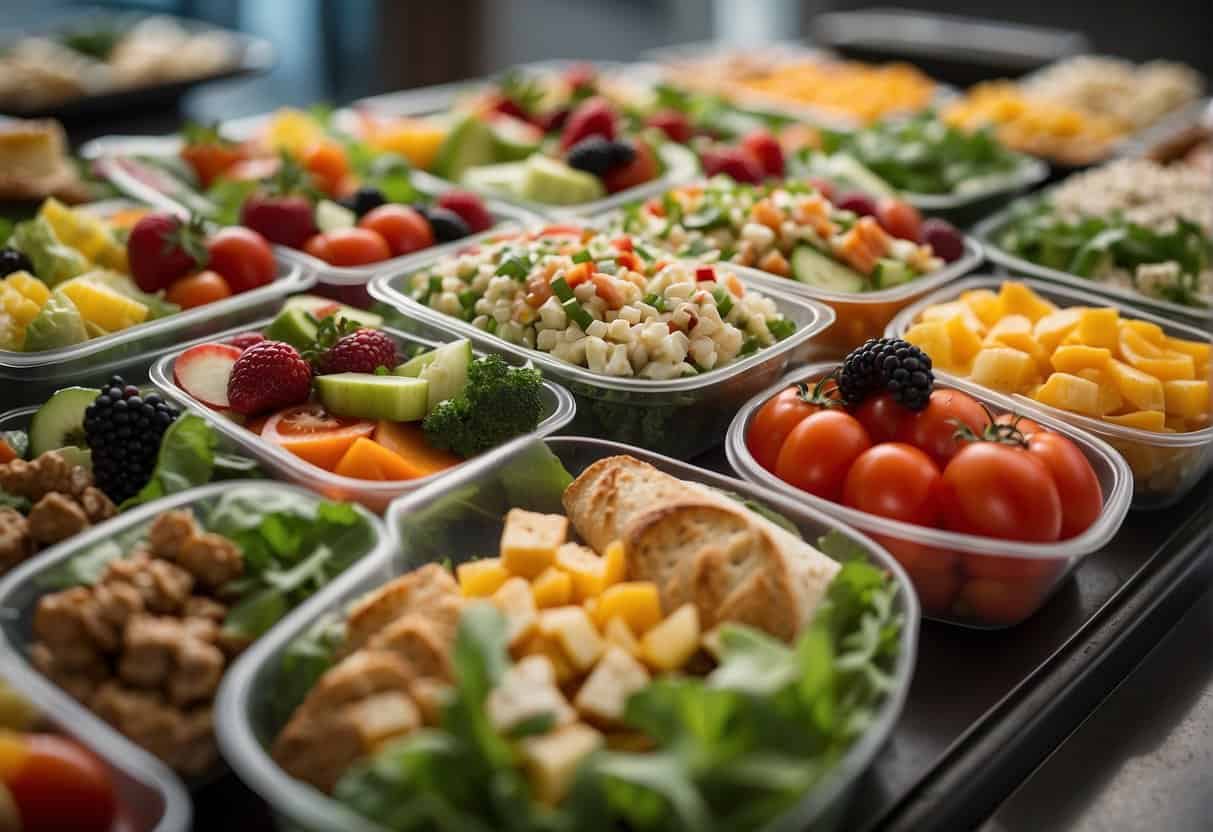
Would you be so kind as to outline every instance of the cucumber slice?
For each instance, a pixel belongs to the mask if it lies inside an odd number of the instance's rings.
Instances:
[[[915,273],[906,263],[889,258],[880,258],[877,262],[872,278],[873,283],[878,289],[882,289],[904,284],[909,282],[915,278]]]
[[[395,368],[393,374],[399,376],[417,378],[421,376],[421,371],[431,363],[433,362],[436,356],[436,350],[430,350],[430,351],[417,355]]]
[[[389,375],[382,376],[362,373],[340,373],[317,376],[315,383],[322,403],[333,414],[350,418],[404,422],[421,420],[426,414],[429,383],[423,379]]]
[[[85,447],[85,441],[83,424],[85,411],[101,393],[97,389],[81,387],[68,387],[58,391],[34,413],[29,428],[30,457],[36,457],[45,452],[71,446]]]
[[[321,200],[317,205],[315,211],[315,220],[317,229],[321,232],[325,232],[354,227],[357,221],[355,213],[349,209],[331,200]]]
[[[866,287],[866,279],[858,272],[809,246],[799,246],[792,253],[792,271],[795,278],[801,282],[831,291],[846,292],[862,292]]]
[[[334,315],[355,322],[364,327],[377,328],[383,324],[382,317],[374,313],[341,304],[326,298],[311,296],[300,296],[289,300],[279,314],[264,331],[264,336],[269,340],[283,341],[302,350],[311,346],[316,338],[318,326],[315,320]]]
[[[472,360],[472,351],[470,341],[463,339],[442,346],[428,354],[433,358],[420,370],[419,377],[429,383],[427,406],[427,415],[442,401],[456,396],[466,387],[469,365]]]

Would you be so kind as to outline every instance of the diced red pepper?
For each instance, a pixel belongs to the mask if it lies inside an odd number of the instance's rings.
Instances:
[[[616,262],[619,266],[636,271],[642,271],[642,262],[638,255],[630,251],[623,251],[615,257]]]
[[[665,217],[665,210],[664,206],[660,200],[656,198],[650,198],[645,204],[645,210],[652,215],[659,217]]]
[[[593,270],[592,263],[587,261],[575,265],[565,272],[564,276],[566,281],[571,288],[575,287],[590,280],[593,274]]]
[[[695,276],[697,281],[716,281],[716,274],[714,268],[707,266],[701,266],[696,268]]]
[[[632,238],[627,236],[619,236],[612,240],[612,244],[615,249],[621,252],[634,252],[634,246]]]

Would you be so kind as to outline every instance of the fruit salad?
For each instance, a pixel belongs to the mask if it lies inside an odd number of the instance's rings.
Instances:
[[[1169,337],[1158,324],[1122,315],[1116,307],[1065,306],[1060,308],[1022,282],[1006,281],[997,292],[984,288],[962,292],[956,301],[926,306],[903,336],[929,354],[936,368],[1001,392],[1023,394],[1051,407],[1121,426],[1154,432],[1196,432],[1210,425],[1210,342]]]
[[[561,828],[630,828],[637,824],[712,832],[761,828],[785,811],[836,766],[880,711],[897,679],[901,629],[894,578],[856,554],[855,545],[836,531],[810,544],[782,517],[782,525],[712,488],[675,478],[631,456],[613,456],[597,461],[563,489],[563,514],[509,508],[493,556],[456,554],[456,570],[432,563],[408,572],[354,600],[347,611],[285,649],[274,685],[301,693],[272,741],[272,757],[281,769],[387,829],[407,829],[394,807],[414,807],[408,822],[457,828],[540,828],[561,817]],[[737,773],[777,758],[785,777],[778,784]],[[323,674],[300,673],[294,655],[327,656]],[[738,542],[735,569],[712,544],[726,534]],[[497,802],[479,798],[493,788],[510,796]],[[861,632],[881,634],[856,651]],[[829,685],[811,681],[826,672]],[[676,781],[679,799],[667,800]]]
[[[678,187],[660,196],[626,208],[621,218],[622,228],[678,256],[749,266],[831,292],[854,293],[886,289],[905,284],[964,256],[964,237],[944,220],[922,220],[916,208],[892,197],[877,201],[865,195],[849,194],[835,203],[833,189],[826,183],[811,184],[793,181],[763,186],[741,185],[725,175],[702,183]]]
[[[608,376],[648,379],[673,379],[721,368],[793,334],[795,323],[781,315],[773,300],[749,288],[725,268],[671,261],[649,251],[628,236],[613,237],[582,228],[557,226],[487,244],[473,251],[447,257],[407,278],[413,300],[446,315],[457,317],[508,342],[547,353],[560,360]]]
[[[182,415],[159,395],[126,383],[121,376],[112,376],[103,388],[69,387],[59,390],[31,414],[27,428],[0,431],[0,575],[52,545],[60,544],[127,509],[215,479],[252,476],[257,468],[249,459],[222,452],[215,432],[198,415]]]
[[[55,199],[47,199],[34,218],[15,224],[0,252],[0,349],[34,353],[74,345],[268,284],[276,278],[277,267],[266,241],[250,231],[235,236],[224,232],[208,237],[165,215],[126,209],[103,218],[83,208],[70,209]]]
[[[157,511],[146,510],[110,539],[99,540],[61,559],[38,577],[41,590],[31,601],[32,640],[27,649],[30,664],[118,731],[183,775],[197,778],[214,772],[220,758],[212,729],[214,699],[227,667],[252,641],[377,544],[379,532],[369,514],[349,504],[323,501],[302,491],[239,482]]]
[[[512,367],[498,357],[475,357],[466,339],[415,355],[404,355],[396,339],[381,328],[380,316],[312,296],[294,297],[264,331],[244,333],[226,341],[194,345],[177,356],[172,365],[173,383],[198,404],[237,421],[260,438],[327,472],[360,480],[392,482],[422,478],[454,466],[467,458],[535,429],[543,417],[542,381],[537,370]]]
[[[1119,294],[1137,295],[1205,312],[1213,303],[1213,203],[1209,198],[1209,174],[1192,165],[1165,166],[1147,159],[1125,159],[1070,177],[1040,198],[1024,200],[1006,223],[992,233],[994,241],[1005,251],[1030,262],[1090,280]]]
[[[1097,474],[1081,448],[1070,439],[1013,413],[994,414],[984,403],[961,390],[935,383],[931,358],[913,344],[897,339],[873,339],[851,353],[838,368],[782,390],[762,404],[744,424],[744,446],[750,461],[790,487],[873,517],[995,540],[1043,544],[1075,540],[1093,526],[1104,510],[1104,494]],[[928,614],[970,623],[1007,626],[1028,617],[1043,601],[1067,565],[1066,557],[1028,558],[967,550],[961,543],[945,549],[894,534],[895,527],[877,523],[866,529],[908,569]]]

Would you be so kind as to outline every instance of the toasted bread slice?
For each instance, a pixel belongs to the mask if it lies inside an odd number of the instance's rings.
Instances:
[[[393,580],[366,595],[353,605],[348,615],[345,652],[352,652],[368,642],[378,632],[394,620],[412,612],[427,614],[445,598],[460,597],[458,584],[448,570],[437,564],[429,564]]]
[[[563,505],[577,532],[586,543],[601,554],[613,540],[623,538],[625,530],[637,516],[664,503],[686,496],[685,483],[659,471],[651,465],[629,456],[616,456],[603,459],[591,465],[567,487],[563,497]]]

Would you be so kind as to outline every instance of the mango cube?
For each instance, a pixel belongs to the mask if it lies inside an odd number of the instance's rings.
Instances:
[[[1019,392],[1033,383],[1036,377],[1037,369],[1036,363],[1031,355],[1019,350],[1004,346],[983,348],[976,355],[969,376],[974,382],[1002,392]]]
[[[582,602],[600,595],[606,586],[605,573],[605,561],[589,548],[577,543],[566,543],[559,548],[556,558],[557,567],[571,576],[574,601]]]
[[[1164,347],[1167,339],[1165,334],[1160,325],[1151,322],[1133,319],[1122,321],[1122,334],[1124,329],[1130,329],[1147,341],[1159,347]]]
[[[1002,306],[997,295],[992,290],[986,289],[964,291],[960,296],[960,300],[967,305],[984,325],[988,327],[993,325],[1000,316]]]
[[[1042,298],[1025,284],[1013,281],[1007,281],[1002,284],[998,297],[1003,315],[1022,315],[1028,318],[1033,323],[1056,310],[1055,306]]]
[[[1188,419],[1197,419],[1211,411],[1210,398],[1210,386],[1207,380],[1176,380],[1165,380],[1163,384],[1166,413]]]
[[[1196,365],[1207,365],[1210,360],[1210,355],[1213,348],[1208,342],[1201,342],[1178,338],[1166,337],[1163,346],[1170,351],[1190,355]]]
[[[573,601],[573,582],[570,575],[554,566],[548,568],[531,582],[531,591],[537,607],[542,609],[567,605]]]
[[[909,328],[904,335],[904,340],[917,346],[925,352],[932,360],[933,365],[942,369],[953,366],[952,344],[948,331],[947,322],[940,320],[920,322]]]
[[[1119,340],[1119,313],[1117,309],[1109,307],[1084,309],[1077,327],[1071,334],[1076,335],[1079,343],[1091,346],[1102,347],[1112,350],[1117,348]]]
[[[507,514],[500,544],[501,564],[511,573],[528,579],[538,576],[555,561],[557,549],[567,540],[568,519],[562,515],[536,513],[513,508]]]
[[[538,623],[540,633],[556,642],[575,669],[584,672],[594,665],[602,654],[605,646],[600,634],[584,608],[577,606],[564,606],[540,611]]]
[[[488,597],[498,590],[511,575],[498,558],[485,558],[464,563],[456,566],[456,577],[464,597]]]
[[[921,315],[921,321],[949,321],[955,318],[960,318],[967,327],[975,331],[979,332],[985,329],[986,325],[973,311],[968,305],[961,301],[953,301],[951,302],[931,305],[924,309]]]
[[[1111,359],[1108,364],[1109,374],[1124,399],[1137,409],[1147,411],[1153,410],[1160,411],[1165,410],[1165,398],[1162,383],[1158,378],[1115,359]]]
[[[1145,339],[1142,335],[1130,328],[1122,328],[1120,340],[1120,352],[1123,359],[1132,366],[1161,380],[1188,379],[1195,379],[1195,364],[1192,356],[1184,353],[1166,350]]]
[[[951,343],[952,360],[957,367],[967,366],[972,360],[980,349],[982,345],[980,334],[981,328],[972,326],[960,315],[946,320],[947,333]]]
[[[681,668],[698,649],[701,634],[697,608],[692,603],[686,603],[659,624],[648,631],[641,641],[643,658],[648,665],[660,671],[672,671]]]
[[[1165,427],[1165,415],[1162,411],[1153,410],[1149,411],[1136,411],[1120,415],[1111,415],[1103,417],[1105,421],[1122,426],[1155,432],[1162,432]]]
[[[1092,381],[1069,373],[1057,372],[1052,374],[1034,394],[1034,398],[1043,403],[1064,410],[1090,416],[1102,416],[1099,385]]]
[[[615,618],[622,619],[636,636],[642,636],[659,623],[662,617],[659,591],[656,584],[648,581],[619,583],[609,587],[602,593],[595,611],[595,618],[601,625]]]
[[[1077,345],[1067,345],[1056,348],[1051,357],[1051,364],[1056,371],[1074,374],[1086,369],[1093,369],[1101,371],[1105,369],[1111,357],[1111,351],[1106,348]]]
[[[1033,327],[1033,333],[1037,341],[1044,350],[1051,351],[1056,349],[1063,339],[1076,328],[1084,311],[1083,307],[1071,307],[1052,312],[1036,321]]]
[[[1118,390],[1109,377],[1106,371],[1088,368],[1079,370],[1073,374],[1093,382],[1099,386],[1100,404],[1100,410],[1101,414],[1115,413],[1123,408],[1124,401]]]
[[[622,540],[614,540],[607,545],[603,555],[603,573],[604,587],[609,587],[625,580],[627,576],[627,563],[626,550]]]

